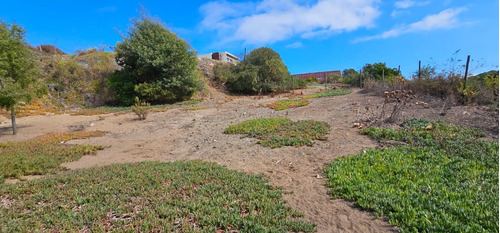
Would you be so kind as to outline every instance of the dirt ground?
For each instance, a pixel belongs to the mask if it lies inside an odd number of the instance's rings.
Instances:
[[[11,136],[10,121],[4,118],[0,126],[0,142],[13,141],[21,141],[52,132],[65,132],[76,128],[110,131],[106,136],[81,140],[74,140],[67,143],[107,145],[111,147],[98,152],[96,156],[84,156],[80,160],[61,165],[71,169],[81,169],[118,163],[127,163],[145,161],[203,160],[215,162],[231,169],[267,175],[273,185],[284,187],[284,198],[289,201],[291,207],[304,213],[304,220],[316,223],[318,227],[318,232],[396,232],[397,228],[389,224],[385,218],[375,218],[373,214],[355,207],[351,202],[340,199],[331,199],[325,186],[326,181],[320,169],[336,158],[361,152],[366,148],[378,147],[378,142],[360,134],[353,124],[362,121],[366,116],[365,108],[376,109],[384,100],[380,97],[360,93],[355,89],[352,94],[327,98],[311,99],[309,106],[277,112],[262,106],[285,97],[281,96],[267,97],[229,97],[222,94],[213,94],[203,102],[196,105],[206,109],[191,111],[182,111],[182,105],[164,112],[151,113],[145,121],[139,121],[133,113],[119,115],[111,114],[96,116],[73,116],[67,115],[35,116],[18,119],[19,135]],[[287,147],[274,149],[266,148],[256,144],[256,139],[224,134],[223,130],[229,125],[252,119],[265,117],[287,117],[293,120],[305,120],[310,119],[326,122],[332,126],[327,141],[317,141],[313,147]],[[420,117],[470,125],[480,128],[487,132],[489,139],[498,140],[498,112],[492,112],[480,107],[451,107],[442,114],[439,102],[427,108],[419,106],[407,109],[402,113],[405,118]],[[319,88],[299,91],[305,94],[319,91]]]

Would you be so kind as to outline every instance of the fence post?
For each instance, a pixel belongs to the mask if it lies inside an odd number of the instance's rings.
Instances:
[[[467,80],[469,65],[470,59],[470,55],[468,55],[466,65],[466,67],[464,79],[464,89],[466,88]]]

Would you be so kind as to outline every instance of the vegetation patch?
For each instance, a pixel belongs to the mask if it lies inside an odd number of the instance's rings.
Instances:
[[[312,98],[316,98],[329,97],[335,96],[346,95],[351,93],[351,90],[349,89],[335,89],[333,90],[327,90],[322,92],[304,96],[302,97],[306,99]]]
[[[285,146],[303,146],[305,145],[310,146],[314,145],[312,140],[324,140],[328,139],[324,136],[328,133],[330,127],[327,123],[310,120],[303,120],[294,122],[286,118],[262,118],[245,121],[235,125],[231,125],[223,131],[227,134],[246,134],[250,137],[254,137],[261,140],[258,143],[266,147],[277,148]]]
[[[194,111],[201,110],[205,109],[205,107],[197,106],[192,106],[190,107],[186,107],[181,110],[186,111]]]
[[[3,183],[5,178],[20,178],[27,175],[43,175],[49,173],[54,173],[64,169],[58,166],[62,163],[78,160],[81,156],[95,153],[95,151],[104,149],[104,146],[86,145],[72,145],[64,144],[63,142],[74,139],[81,139],[106,135],[106,132],[100,131],[93,131],[89,132],[79,131],[81,132],[63,133],[57,133],[41,136],[25,142],[12,142],[0,144],[0,168],[0,184]]]
[[[0,205],[0,224],[5,231],[26,232],[42,230],[57,232],[69,232],[83,229],[94,232],[217,232],[221,231],[232,232],[311,232],[316,230],[314,224],[296,219],[302,215],[291,209],[282,198],[282,190],[271,186],[262,175],[248,175],[219,166],[214,163],[195,161],[186,162],[180,161],[171,163],[148,162],[133,164],[123,164],[85,170],[72,171],[24,183],[0,185],[0,196],[7,204]]]
[[[280,111],[285,110],[291,108],[295,108],[309,105],[309,101],[308,100],[300,99],[290,99],[288,100],[279,100],[267,105],[268,107],[277,111]]]
[[[498,153],[499,147],[498,142],[488,142],[477,139],[482,134],[477,130],[445,123],[417,119],[413,119],[405,122],[402,128],[398,130],[372,128],[362,131],[382,141],[393,140],[407,142],[408,146],[393,147],[383,150],[369,150],[364,153],[336,160],[325,169],[329,179],[328,186],[332,188],[332,194],[336,197],[346,198],[355,202],[363,208],[374,211],[379,215],[387,215],[391,224],[401,227],[402,232],[498,232],[499,204]]]

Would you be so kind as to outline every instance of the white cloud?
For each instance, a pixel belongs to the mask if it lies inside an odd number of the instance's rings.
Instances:
[[[422,6],[426,5],[430,3],[430,1],[425,1],[419,2],[421,1],[405,0],[401,0],[403,1],[398,1],[394,3],[394,6],[397,8],[404,9],[409,8],[415,6]]]
[[[297,42],[290,44],[285,47],[289,48],[298,48],[303,47],[303,44],[300,42]]]
[[[199,8],[204,18],[200,25],[202,29],[216,31],[225,42],[236,41],[243,41],[248,44],[268,44],[298,36],[304,38],[308,38],[355,30],[364,27],[369,27],[373,25],[374,21],[380,14],[376,6],[377,0],[264,0],[254,3],[250,2],[234,3],[223,1],[208,2]]]
[[[455,27],[460,23],[457,17],[460,13],[466,10],[466,8],[450,8],[433,15],[429,15],[417,22],[408,25],[404,25],[384,32],[378,35],[361,38],[355,40],[354,42],[360,42],[372,40],[377,39],[382,39],[399,36],[403,34],[425,31],[429,31],[439,29],[447,29]]]

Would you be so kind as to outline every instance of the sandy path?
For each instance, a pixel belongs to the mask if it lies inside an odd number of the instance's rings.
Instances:
[[[18,119],[20,135],[14,136],[10,135],[10,123],[6,121],[0,124],[0,141],[19,141],[52,132],[64,132],[76,125],[81,125],[88,130],[102,130],[111,132],[103,137],[71,141],[71,143],[97,144],[111,146],[94,156],[84,156],[80,160],[62,165],[71,169],[80,169],[117,163],[128,163],[148,160],[157,161],[194,160],[198,159],[215,162],[226,167],[251,173],[260,173],[268,176],[272,184],[283,187],[285,191],[284,197],[293,208],[305,214],[304,219],[317,224],[319,232],[394,232],[398,230],[383,219],[375,219],[373,214],[354,207],[352,203],[344,200],[332,200],[328,194],[328,190],[324,185],[326,181],[319,168],[324,168],[325,164],[340,156],[358,153],[365,148],[376,147],[376,143],[367,137],[359,134],[357,129],[352,128],[353,123],[360,118],[354,110],[381,103],[381,98],[361,94],[356,91],[350,95],[328,98],[312,99],[309,106],[279,112],[260,106],[272,102],[278,98],[255,99],[247,97],[238,98],[224,104],[217,104],[217,100],[209,100],[199,104],[207,109],[195,111],[183,111],[178,108],[159,113],[151,113],[145,121],[138,121],[133,113],[119,115],[109,114],[101,116],[77,116],[61,115],[28,117]],[[289,147],[274,149],[266,148],[256,144],[256,139],[223,134],[223,130],[229,125],[261,117],[287,117],[293,120],[303,120],[312,119],[330,123],[331,129],[327,141],[318,142],[312,147]],[[423,114],[425,110],[420,110],[416,113]]]

